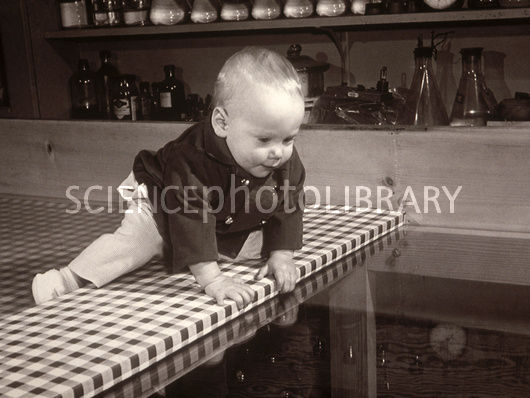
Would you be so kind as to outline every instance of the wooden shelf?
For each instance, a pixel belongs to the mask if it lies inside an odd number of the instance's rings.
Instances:
[[[509,21],[522,21],[530,19],[530,8],[516,8],[512,9],[476,10],[463,10],[439,12],[429,12],[398,14],[387,14],[362,16],[352,15],[336,17],[316,17],[300,19],[279,19],[263,21],[251,20],[235,22],[218,22],[207,24],[197,24],[189,23],[170,26],[156,26],[75,29],[50,32],[45,33],[45,39],[81,39],[113,37],[123,37],[189,34],[193,34],[217,32],[234,32],[287,29],[342,28],[358,29],[372,26],[380,28],[385,27],[396,27],[402,25],[409,25],[447,23],[482,22]]]

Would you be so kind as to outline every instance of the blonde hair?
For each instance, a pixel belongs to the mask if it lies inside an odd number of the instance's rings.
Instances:
[[[299,96],[303,101],[304,97],[298,75],[292,64],[283,56],[273,51],[264,48],[256,47],[247,47],[235,53],[226,61],[217,77],[214,87],[213,106],[225,106],[233,99],[234,95],[247,91],[253,86],[260,85],[272,89],[282,91],[291,95]]]

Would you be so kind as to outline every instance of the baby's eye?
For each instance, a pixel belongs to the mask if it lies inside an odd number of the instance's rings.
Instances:
[[[289,144],[294,142],[295,141],[295,137],[293,136],[294,137],[289,137],[285,139],[284,139],[283,143],[285,144]]]
[[[267,143],[270,142],[270,138],[264,137],[260,137],[262,138],[258,138],[259,141],[263,143]]]

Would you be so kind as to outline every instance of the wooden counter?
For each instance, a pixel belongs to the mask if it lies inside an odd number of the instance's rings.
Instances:
[[[526,233],[530,232],[530,185],[527,180],[530,167],[530,127],[440,128],[411,131],[393,129],[361,130],[325,127],[302,129],[296,144],[307,170],[307,187],[312,186],[319,192],[321,202],[399,209],[404,199],[403,208],[411,224]],[[182,133],[189,123],[137,122],[0,120],[0,193],[39,195],[64,198],[69,186],[79,186],[70,193],[81,198],[91,185],[90,198],[107,201],[108,195],[129,173],[135,154],[141,149],[156,149]],[[452,213],[447,193],[456,196]],[[308,201],[315,201],[314,189],[307,194]],[[370,202],[355,199],[369,195]],[[434,199],[425,200],[425,193]],[[377,201],[378,189],[382,200]]]

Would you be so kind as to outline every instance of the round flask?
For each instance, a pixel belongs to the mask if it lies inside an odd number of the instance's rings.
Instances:
[[[212,4],[211,0],[194,0],[193,5],[191,12],[191,18],[192,22],[197,23],[209,23],[217,20],[218,16],[218,12],[216,7]]]
[[[178,0],[153,0],[151,7],[150,14],[150,18],[151,22],[155,25],[174,25],[179,23],[183,21],[185,17],[186,13],[186,6],[184,1]]]
[[[313,14],[314,9],[313,4],[310,0],[287,0],[285,4],[283,12],[286,17],[291,18],[303,18],[308,17]]]
[[[343,15],[346,10],[346,4],[345,0],[318,0],[316,9],[316,13],[320,16],[329,16],[327,17]]]
[[[278,18],[281,14],[281,7],[277,0],[255,0],[253,4],[252,13],[252,18],[259,20],[268,20]]]

